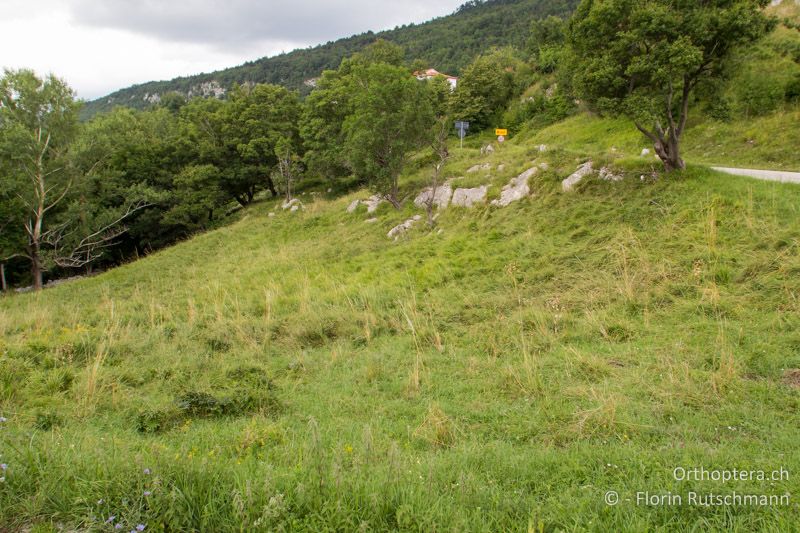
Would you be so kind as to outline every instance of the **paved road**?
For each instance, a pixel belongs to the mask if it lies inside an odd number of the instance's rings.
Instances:
[[[786,183],[795,183],[800,184],[800,172],[775,171],[748,169],[744,169],[720,167],[711,167],[715,170],[726,173],[735,175],[752,177],[757,179],[769,181],[774,181]]]

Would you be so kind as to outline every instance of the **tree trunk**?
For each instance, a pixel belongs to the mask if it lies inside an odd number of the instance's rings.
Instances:
[[[680,154],[680,143],[679,139],[673,136],[672,138],[664,140],[659,140],[654,146],[656,153],[663,163],[665,167],[666,172],[670,172],[683,170],[687,167]]]
[[[666,131],[661,128],[660,124],[656,123],[655,131],[650,131],[643,127],[640,123],[636,122],[636,127],[647,137],[654,143],[654,147],[656,154],[663,163],[667,173],[679,170],[683,170],[686,166],[680,154],[680,141],[682,128],[670,128]],[[681,124],[685,123],[683,118]]]
[[[7,291],[7,283],[5,271],[5,263],[0,263],[0,290],[3,292]]]
[[[276,189],[273,179],[268,175],[266,178],[267,186],[273,198],[277,198],[279,195]]]
[[[399,189],[396,177],[392,185],[391,190],[387,196],[386,194],[386,199],[394,208],[398,210],[402,207],[399,198]]]
[[[30,248],[31,272],[34,286],[34,290],[38,291],[43,288],[43,277],[41,260],[39,247],[39,243],[33,243]]]

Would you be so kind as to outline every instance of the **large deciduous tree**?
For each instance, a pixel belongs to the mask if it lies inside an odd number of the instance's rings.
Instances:
[[[424,83],[415,79],[407,69],[384,63],[373,63],[356,68],[352,74],[356,81],[352,112],[344,121],[344,152],[350,166],[358,176],[366,181],[396,207],[400,206],[398,179],[406,163],[410,152],[422,147],[425,143],[433,118],[431,99]]]
[[[251,87],[244,86],[234,89],[228,102],[222,110],[225,118],[222,130],[222,142],[229,154],[235,154],[235,159],[229,159],[222,177],[222,187],[243,206],[249,204],[258,190],[265,187],[275,196],[279,195],[270,174],[279,166],[275,148],[280,139],[288,139],[294,152],[299,152],[300,145],[299,124],[301,109],[298,95],[282,87],[262,84]]]
[[[71,90],[66,83],[52,75],[42,81],[30,70],[6,70],[0,82],[0,157],[3,161],[3,189],[13,192],[18,209],[9,215],[14,218],[7,223],[23,226],[26,241],[21,249],[16,249],[12,255],[25,256],[30,262],[34,288],[42,288],[43,266],[42,247],[57,228],[47,226],[48,215],[61,204],[69,192],[72,184],[67,150],[78,128],[78,105]]]
[[[570,23],[569,35],[575,86],[580,95],[600,110],[630,117],[638,129],[653,142],[656,152],[668,171],[685,168],[681,155],[681,139],[686,127],[693,90],[702,82],[721,76],[726,59],[736,47],[755,41],[766,33],[771,21],[762,11],[768,0],[583,0]]]

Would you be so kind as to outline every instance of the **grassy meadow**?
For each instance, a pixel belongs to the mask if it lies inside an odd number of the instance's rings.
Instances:
[[[365,190],[339,197],[306,191],[304,212],[291,215],[267,200],[246,211],[236,223],[108,273],[37,293],[0,298],[0,436],[0,462],[6,465],[0,485],[0,531],[74,531],[251,531],[793,531],[798,523],[800,336],[800,187],[727,176],[693,165],[683,175],[659,176],[656,161],[634,157],[645,145],[617,123],[580,117],[507,144],[489,157],[480,157],[476,140],[455,153],[446,171],[460,187],[491,182],[490,199],[498,196],[502,185],[537,162],[550,165],[532,180],[533,196],[507,208],[447,209],[432,230],[422,222],[396,243],[386,238],[386,231],[416,213],[410,201],[400,213],[383,204],[373,224],[363,210],[347,215],[345,207]],[[767,507],[637,506],[636,492],[684,494],[689,491],[794,495],[790,505]],[[674,468],[789,470],[791,478],[774,482],[676,481]],[[588,177],[573,194],[563,194],[560,182],[590,155],[627,176],[617,184]],[[420,155],[402,181],[409,199],[422,188],[430,165]],[[589,124],[616,134],[603,146],[566,138]],[[467,174],[468,167],[486,161],[492,170]],[[606,494],[617,490],[621,503],[607,506]],[[542,154],[534,146],[542,141],[552,145]]]

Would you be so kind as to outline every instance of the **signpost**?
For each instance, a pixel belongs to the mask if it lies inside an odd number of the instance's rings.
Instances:
[[[505,140],[507,135],[508,135],[508,130],[506,129],[502,129],[498,128],[495,133],[498,138],[498,142],[502,144]]]
[[[465,121],[455,121],[455,127],[458,132],[461,143],[461,147],[463,150],[463,141],[467,131],[470,127],[470,123]]]

